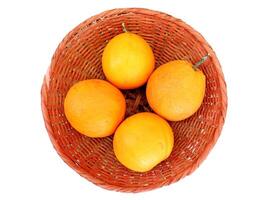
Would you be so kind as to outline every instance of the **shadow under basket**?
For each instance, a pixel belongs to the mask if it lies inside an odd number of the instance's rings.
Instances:
[[[128,192],[139,192],[153,189],[176,182],[183,177],[192,173],[206,157],[218,139],[225,119],[227,104],[226,86],[220,65],[214,52],[202,36],[191,27],[182,21],[164,13],[140,8],[130,8],[126,9],[117,9],[106,11],[90,18],[79,25],[70,32],[59,45],[53,57],[42,86],[41,95],[42,110],[46,128],[52,143],[61,158],[72,168],[83,177],[97,185],[107,189]],[[105,79],[102,69],[101,60],[103,50],[108,41],[122,32],[122,25],[123,21],[128,30],[141,36],[150,44],[154,53],[157,67],[171,60],[182,59],[195,63],[205,55],[210,54],[210,58],[199,67],[206,76],[206,91],[204,100],[201,107],[194,115],[187,119],[179,122],[169,122],[174,132],[174,148],[168,159],[162,162],[150,171],[145,173],[140,173],[129,170],[119,163],[114,154],[112,144],[113,136],[102,138],[89,138],[75,131],[68,122],[64,114],[63,104],[66,93],[73,84],[81,80],[94,78]],[[151,111],[145,96],[145,86],[138,89],[123,91],[126,98],[127,108],[126,116],[145,111]]]

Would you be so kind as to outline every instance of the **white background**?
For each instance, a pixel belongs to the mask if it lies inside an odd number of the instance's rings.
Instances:
[[[267,155],[267,96],[267,47],[267,7],[263,1],[211,1],[203,0],[199,1],[143,0],[116,0],[34,1],[26,0],[20,1],[2,0],[0,4],[0,200],[13,199],[109,199],[188,199],[267,199]],[[202,33],[214,49],[222,65],[228,87],[229,106],[225,125],[222,134],[215,147],[204,162],[196,172],[175,184],[149,192],[134,194],[121,193],[105,190],[94,185],[78,175],[61,160],[52,146],[45,129],[42,117],[40,103],[40,90],[43,77],[50,63],[51,58],[58,44],[69,31],[87,18],[108,9],[117,7],[143,7],[162,11],[182,19]]]

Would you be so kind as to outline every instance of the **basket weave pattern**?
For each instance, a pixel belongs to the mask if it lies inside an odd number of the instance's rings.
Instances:
[[[154,189],[175,182],[194,171],[205,158],[218,139],[225,119],[227,105],[226,86],[221,68],[216,56],[212,49],[201,35],[182,21],[166,14],[160,12],[144,9],[131,8],[109,10],[90,18],[79,25],[68,34],[59,45],[52,59],[51,65],[44,79],[41,92],[42,100],[42,108],[45,125],[54,148],[65,162],[82,176],[94,183],[107,189],[129,192],[137,192]],[[158,165],[151,171],[144,173],[139,173],[128,170],[118,162],[114,155],[112,144],[112,136],[99,139],[91,138],[84,136],[73,129],[68,122],[64,114],[63,104],[66,93],[73,84],[81,80],[95,78],[105,79],[101,65],[101,58],[104,47],[111,38],[122,32],[121,22],[124,22],[128,30],[141,36],[151,45],[156,59],[156,67],[169,61],[177,59],[185,59],[195,63],[209,53],[211,57],[200,67],[207,79],[206,93],[202,106],[192,117],[180,122],[170,122],[175,137],[174,148],[169,158]],[[150,111],[145,95],[145,86],[135,90],[122,91],[126,97],[127,109],[127,116],[144,111]]]

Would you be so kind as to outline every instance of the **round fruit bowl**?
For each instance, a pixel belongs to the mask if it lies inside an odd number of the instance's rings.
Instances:
[[[108,189],[126,192],[139,192],[153,189],[170,184],[193,172],[205,158],[218,139],[225,119],[227,105],[226,86],[220,65],[213,50],[201,35],[182,21],[164,13],[145,9],[131,8],[109,10],[90,18],[79,25],[68,34],[59,45],[53,57],[52,62],[44,79],[41,92],[43,116],[48,133],[54,147],[62,159],[79,174],[95,184]],[[129,170],[119,163],[114,155],[112,144],[112,136],[98,139],[86,137],[73,129],[68,122],[64,114],[63,104],[66,93],[73,84],[81,80],[96,78],[105,79],[101,65],[101,60],[103,49],[109,40],[123,31],[122,26],[123,21],[128,30],[141,36],[151,45],[156,59],[156,67],[171,60],[185,59],[195,63],[204,56],[210,53],[210,58],[200,66],[206,77],[206,91],[204,100],[201,107],[194,115],[187,119],[179,122],[169,122],[174,132],[174,148],[168,159],[164,161],[148,172],[140,173]],[[145,86],[138,89],[123,91],[126,99],[127,107],[126,116],[145,111],[151,111],[145,96]]]

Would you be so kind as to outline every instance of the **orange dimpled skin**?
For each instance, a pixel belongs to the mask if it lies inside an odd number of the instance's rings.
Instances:
[[[159,67],[153,72],[148,81],[146,90],[146,94],[148,102],[151,108],[158,114],[168,120],[173,121],[179,121],[188,118],[196,112],[200,106],[203,100],[205,92],[205,82],[206,78],[202,71],[198,69],[194,69],[192,64],[190,62],[182,60],[175,60],[167,63]]]
[[[64,109],[66,117],[74,129],[87,136],[92,137],[103,137],[108,136],[114,133],[116,128],[123,119],[125,114],[126,106],[125,98],[121,92],[115,87],[106,81],[102,80],[94,79],[81,81],[73,85],[69,90],[66,96],[64,103]]]
[[[166,159],[170,154],[172,150],[174,141],[172,129],[171,128],[167,121],[166,121],[156,114],[147,112],[143,112],[131,116],[124,120],[117,129],[114,136],[113,144],[114,152],[118,160],[125,166],[130,169],[134,171],[141,172],[145,172],[150,170],[162,161]]]
[[[102,60],[102,65],[104,73],[107,79],[116,86],[121,89],[132,89],[137,88],[145,84],[154,69],[155,62],[153,52],[151,48],[147,42],[141,37],[136,34],[128,32],[126,32],[118,35],[111,39],[105,48],[103,53]]]

